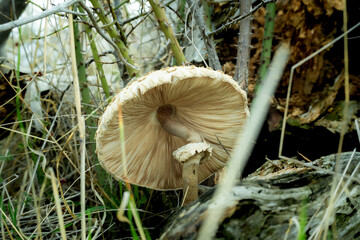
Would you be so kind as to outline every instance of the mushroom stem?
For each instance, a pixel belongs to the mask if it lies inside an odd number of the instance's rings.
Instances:
[[[181,138],[187,142],[187,143],[191,143],[202,142],[202,139],[200,134],[188,128],[183,124],[179,122],[172,119],[171,118],[171,117],[174,113],[176,110],[175,106],[168,104],[158,108],[157,113],[157,118],[164,130],[173,135]]]
[[[162,126],[164,130],[173,135],[181,138],[187,142],[188,143],[193,143],[202,142],[202,139],[200,134],[188,128],[184,125],[179,122],[169,119],[167,120],[166,120]]]
[[[205,155],[204,151],[196,154],[184,162],[183,168],[182,179],[184,184],[183,188],[183,192],[184,196],[183,203],[185,205],[194,201],[198,199],[198,170],[200,161]]]
[[[162,106],[158,108],[157,113],[157,118],[162,128],[170,134],[181,138],[189,144],[182,147],[192,144],[197,143],[204,143],[203,139],[200,134],[193,130],[187,127],[183,124],[175,120],[174,114],[176,110],[175,106],[168,104]],[[187,204],[194,201],[198,199],[198,173],[199,165],[201,161],[206,155],[204,151],[195,151],[195,154],[193,154],[180,161],[183,165],[182,179],[183,181],[183,193],[184,195],[183,204]],[[181,149],[180,152],[185,151],[186,153],[186,149],[178,148],[177,153]]]

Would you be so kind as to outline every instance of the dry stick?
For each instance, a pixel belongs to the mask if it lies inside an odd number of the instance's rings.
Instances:
[[[22,240],[26,239],[24,237],[19,231],[13,223],[12,221],[6,214],[2,209],[1,207],[0,210],[2,214],[14,229],[18,235],[19,235]],[[11,231],[8,232],[11,234]]]
[[[221,65],[216,51],[214,42],[211,36],[208,36],[208,31],[203,17],[203,13],[200,0],[198,0],[198,3],[193,4],[192,0],[187,0],[187,5],[188,3],[189,9],[192,5],[194,8],[194,16],[195,20],[199,26],[200,31],[204,40],[204,41],[208,55],[209,64],[212,69],[217,70],[222,70]]]
[[[20,134],[24,136],[33,138],[39,140],[46,142],[45,143],[47,142],[52,143],[56,143],[53,141],[49,140],[45,138],[46,139],[33,135],[32,135],[28,133],[24,133],[20,131],[9,128],[8,128],[1,126],[0,125],[0,129],[7,130],[7,131]],[[18,123],[17,121],[16,123]]]
[[[51,178],[51,182],[52,186],[54,199],[56,207],[56,211],[57,213],[60,231],[62,239],[65,240],[67,239],[66,235],[64,222],[62,209],[61,207],[60,200],[59,196],[57,183],[56,178],[54,172],[52,168],[49,168],[50,176],[47,176]]]
[[[251,32],[251,17],[249,16],[245,18],[240,22],[239,30],[238,47],[237,56],[236,69],[235,73],[234,80],[238,82],[241,88],[248,94],[248,82],[249,68],[250,50],[251,40],[250,36]],[[251,10],[251,0],[240,0],[240,13],[241,15],[245,14]]]
[[[189,12],[188,10],[185,19],[185,28],[184,26],[185,33],[184,35],[193,46],[195,50],[199,56],[206,67],[207,69],[208,65],[205,60],[200,51],[195,44],[193,40],[194,31],[192,29],[194,29],[194,22],[192,18],[191,24],[191,40],[189,36],[188,36],[189,34],[187,32],[187,28],[188,24],[187,19],[188,21],[188,15],[190,14],[191,8],[189,8]],[[162,52],[159,52],[155,58],[155,59],[159,59],[165,54],[158,55]],[[166,51],[167,47],[163,49]]]
[[[68,7],[76,3],[81,2],[81,0],[71,0],[58,5],[37,15],[32,16],[25,18],[21,18],[17,20],[9,22],[5,24],[1,24],[0,27],[0,32],[13,29],[14,28],[39,20],[53,14],[59,13],[60,12],[71,13],[75,15],[84,15],[79,13],[70,11],[66,9]]]
[[[119,38],[118,33],[115,28],[111,25],[111,21],[107,17],[102,7],[97,0],[90,0],[94,8],[97,12],[99,18],[103,24],[107,26],[106,30],[110,36],[109,37],[103,33],[91,11],[83,2],[78,2],[81,6],[88,14],[94,26],[98,32],[108,43],[114,47],[117,53],[119,58],[123,61],[128,72],[131,77],[135,77],[139,75],[139,69],[132,65],[133,61],[130,56],[129,50],[123,41]]]
[[[85,148],[86,150],[85,141],[85,122],[82,116],[81,107],[81,96],[78,76],[77,69],[76,61],[75,46],[75,41],[73,21],[73,15],[69,13],[69,23],[70,43],[71,55],[70,53],[72,69],[74,86],[74,91],[75,105],[76,109],[80,135],[79,136],[81,147],[81,165],[80,178],[81,194],[80,192],[81,198],[81,232],[82,240],[86,240],[86,229],[85,206],[85,180],[86,182],[85,175]]]
[[[80,194],[81,212],[81,234],[82,240],[86,240],[86,214],[85,216],[86,207],[85,203],[86,203],[85,199],[86,193],[86,186],[85,188],[86,179],[85,170],[86,172],[85,166],[86,146],[86,138],[84,137],[81,142],[80,148],[81,160],[81,164],[80,168],[81,172],[80,179],[80,190],[81,196]],[[80,126],[84,129],[79,129],[79,131],[83,133],[85,137],[85,121],[83,115],[81,119],[82,123]]]
[[[32,186],[31,190],[33,195],[34,201],[34,209],[36,213],[36,222],[37,226],[40,226],[41,224],[41,199],[39,198],[36,190],[34,184],[32,184]],[[41,240],[42,238],[42,228],[38,228],[37,234],[37,238],[39,235]],[[36,237],[35,239],[37,239]]]
[[[171,48],[177,63],[177,65],[183,65],[186,61],[185,57],[180,46],[178,42],[171,26],[166,17],[164,8],[162,4],[160,4],[158,0],[149,0],[151,6],[154,12],[160,27],[166,37],[166,38],[170,40],[170,46]]]
[[[261,7],[266,4],[273,2],[275,2],[278,0],[264,0],[262,1],[250,11],[244,14],[237,17],[231,21],[223,25],[219,28],[215,30],[208,34],[208,36],[212,36],[219,33],[223,31],[227,28],[229,28],[234,25],[238,23],[241,20],[247,17],[252,14],[256,11]],[[243,0],[239,0],[241,1]]]
[[[203,240],[212,239],[216,232],[222,216],[225,210],[224,204],[227,200],[232,188],[235,184],[236,178],[239,173],[241,174],[250,155],[268,110],[271,98],[281,77],[289,56],[289,45],[283,44],[276,52],[268,73],[264,80],[264,83],[257,96],[254,100],[252,106],[250,119],[247,121],[244,133],[238,136],[235,146],[237,146],[232,153],[230,160],[229,160],[224,179],[218,186],[212,199],[205,219],[200,229],[199,235],[198,239]]]

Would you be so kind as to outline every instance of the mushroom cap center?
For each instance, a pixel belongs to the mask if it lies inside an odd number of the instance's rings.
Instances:
[[[174,116],[176,111],[176,107],[175,106],[170,104],[167,104],[162,106],[157,109],[157,118],[160,124],[164,130],[170,134],[181,138],[188,143],[193,142],[200,142],[204,141],[200,134],[193,130],[189,128],[185,125],[178,121],[178,119]]]
[[[160,106],[157,110],[157,118],[160,124],[163,126],[167,120],[169,120],[171,116],[175,114],[176,110],[176,108],[175,106],[170,104],[165,104],[167,105]]]

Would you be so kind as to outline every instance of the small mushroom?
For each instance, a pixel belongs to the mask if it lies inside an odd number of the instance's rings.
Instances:
[[[132,82],[118,94],[114,98],[105,111],[99,122],[99,126],[96,135],[97,152],[100,164],[117,179],[124,180],[137,185],[159,190],[171,190],[183,188],[186,198],[184,202],[187,203],[197,199],[198,192],[197,185],[226,164],[228,153],[232,149],[238,134],[242,132],[246,120],[249,115],[246,94],[231,77],[220,72],[209,69],[190,66],[181,66],[162,69],[148,74]],[[118,115],[120,106],[122,111],[125,136],[126,163],[122,162],[122,158],[120,148],[121,144],[119,134],[119,120]],[[127,165],[127,173],[125,173],[123,163]]]
[[[204,142],[199,142],[197,143],[190,143],[180,148],[173,152],[173,156],[175,159],[183,164],[183,170],[182,174],[184,199],[184,204],[192,202],[198,198],[198,171],[199,165],[207,161],[211,157],[211,153],[212,149],[210,145]]]

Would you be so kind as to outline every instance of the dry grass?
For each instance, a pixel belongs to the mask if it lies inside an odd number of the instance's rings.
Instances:
[[[145,189],[133,189],[135,195],[121,210],[130,209],[132,211],[126,211],[128,222],[122,223],[115,218],[125,187],[107,175],[105,188],[98,183],[95,168],[96,168],[95,141],[88,135],[97,129],[84,123],[88,118],[96,122],[107,104],[99,83],[95,67],[91,64],[87,71],[93,105],[84,104],[80,99],[82,88],[77,80],[77,68],[75,58],[75,50],[73,32],[71,18],[67,19],[61,16],[51,16],[46,19],[16,29],[7,46],[9,62],[2,65],[3,85],[12,96],[8,101],[1,103],[1,107],[7,108],[14,104],[15,111],[9,111],[5,121],[1,120],[0,127],[2,131],[0,172],[1,180],[1,196],[0,209],[3,216],[0,221],[1,239],[70,239],[107,238],[114,234],[118,236],[147,238],[141,227],[141,217],[151,218],[153,213],[143,210],[141,215],[136,211],[136,206],[145,209],[149,191]],[[123,84],[116,83],[119,74],[112,55],[102,57],[103,63],[114,62],[110,64],[104,64],[107,79],[113,92]],[[84,33],[82,36],[85,59],[89,60],[92,56]],[[109,50],[109,45],[96,35],[99,51]],[[85,114],[81,111],[86,107],[91,109],[90,114]],[[27,15],[37,14],[38,10],[28,10]],[[44,5],[50,8],[49,4]]]

